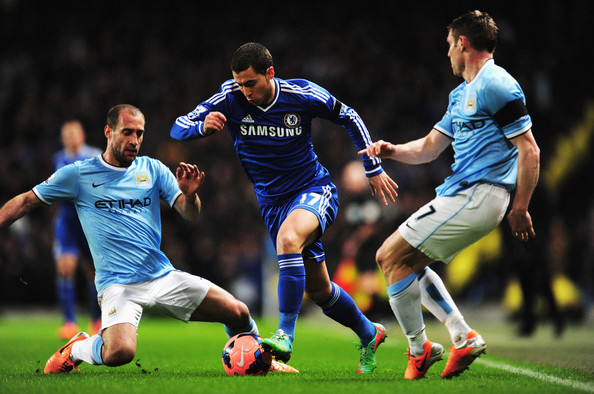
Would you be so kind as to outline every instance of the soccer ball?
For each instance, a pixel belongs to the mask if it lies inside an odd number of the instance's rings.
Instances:
[[[256,335],[249,333],[241,333],[230,338],[223,349],[222,356],[222,361],[224,368],[228,375],[234,376],[241,375],[266,375],[270,368],[272,360],[272,355],[263,351],[261,346],[262,338]]]

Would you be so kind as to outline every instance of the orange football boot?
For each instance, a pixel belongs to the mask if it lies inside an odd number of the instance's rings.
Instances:
[[[295,368],[289,365],[277,360],[273,359],[271,363],[271,368],[270,366],[269,372],[294,373],[299,373],[299,371]]]
[[[70,359],[73,343],[89,338],[88,334],[84,332],[79,332],[65,345],[50,357],[46,363],[44,370],[44,374],[55,373],[67,373],[73,370],[77,370],[77,365]]]
[[[414,380],[424,378],[427,371],[436,361],[442,360],[443,348],[439,343],[432,343],[428,338],[424,344],[424,351],[422,355],[415,357],[410,355],[410,347],[405,354],[408,356],[408,365],[404,375],[405,379]]]
[[[464,344],[458,347],[450,346],[450,353],[444,369],[441,376],[443,378],[450,379],[455,376],[459,376],[477,357],[486,352],[487,345],[481,336],[475,330],[471,330],[467,335]]]

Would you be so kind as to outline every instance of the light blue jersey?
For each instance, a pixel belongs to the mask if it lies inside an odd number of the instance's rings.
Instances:
[[[473,80],[469,83],[463,82],[450,93],[447,112],[434,128],[453,139],[452,146],[454,150],[454,162],[451,167],[453,172],[436,190],[438,196],[446,196],[453,195],[476,183],[486,183],[500,186],[508,190],[516,188],[518,151],[509,140],[531,130],[532,122],[525,108],[525,96],[517,81],[504,69],[496,65],[492,59],[487,61]]]
[[[233,80],[225,81],[215,95],[198,105],[195,110],[186,115],[178,117],[171,130],[171,137],[180,140],[188,140],[206,136],[203,129],[204,120],[209,112],[217,111],[225,114],[228,129],[233,140],[237,155],[244,170],[253,184],[255,192],[260,204],[282,204],[310,186],[323,186],[331,183],[330,174],[319,162],[313,148],[312,137],[312,120],[317,117],[327,119],[345,128],[359,151],[371,143],[370,135],[362,120],[355,110],[337,100],[325,89],[309,81],[302,79],[285,80],[274,77],[275,95],[271,103],[264,107],[251,105],[242,93],[238,84]],[[383,172],[380,159],[363,156],[363,162],[367,176],[372,177]]]
[[[74,203],[84,232],[90,247],[96,270],[95,282],[98,293],[113,284],[127,284],[150,280],[159,277],[175,269],[160,248],[161,236],[160,199],[164,199],[171,207],[181,193],[174,175],[166,166],[159,161],[145,156],[137,157],[129,167],[115,167],[105,162],[100,155],[90,159],[76,162],[61,168],[44,182],[34,187],[33,192],[47,205],[59,201],[69,201]]]

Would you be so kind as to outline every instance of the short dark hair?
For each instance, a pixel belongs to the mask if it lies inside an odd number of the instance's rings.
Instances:
[[[238,73],[246,70],[251,66],[257,74],[265,74],[268,69],[273,66],[273,59],[271,54],[267,48],[261,44],[254,42],[248,42],[239,47],[234,54],[231,61],[231,70],[236,73]]]
[[[136,107],[132,105],[128,104],[119,104],[114,106],[108,111],[106,123],[109,127],[115,130],[118,124],[119,118],[120,113],[127,111],[134,115],[140,115],[144,117],[144,114]]]
[[[474,10],[456,18],[446,27],[456,40],[461,36],[466,36],[469,40],[471,45],[475,50],[482,51],[484,50],[493,53],[497,43],[498,28],[491,16],[484,12]]]

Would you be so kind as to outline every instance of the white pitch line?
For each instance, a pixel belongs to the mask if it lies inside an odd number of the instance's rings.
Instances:
[[[479,363],[491,367],[500,369],[517,374],[524,375],[547,382],[554,383],[585,391],[594,393],[594,384],[591,384],[568,379],[564,379],[518,367],[511,366],[506,364],[483,359],[477,359],[474,363]]]

